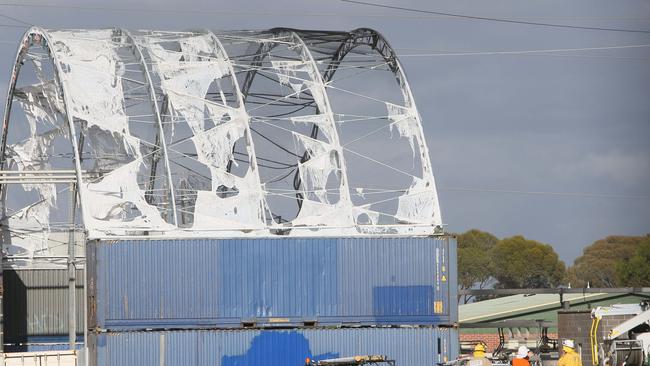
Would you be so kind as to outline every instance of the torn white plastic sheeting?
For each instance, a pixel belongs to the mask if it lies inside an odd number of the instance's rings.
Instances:
[[[291,122],[295,124],[298,123],[312,124],[316,125],[319,129],[319,131],[323,133],[326,138],[328,142],[332,143],[334,141],[333,139],[336,132],[333,125],[329,119],[326,114],[318,114],[316,115],[312,115],[298,116],[290,117]]]
[[[56,137],[64,134],[62,129],[56,128],[39,135],[34,135],[27,139],[10,147],[11,152],[9,159],[15,162],[19,171],[37,171],[48,170],[51,166],[49,160],[51,157],[52,142]]]
[[[220,63],[216,62],[165,62],[164,64],[160,64],[155,68],[162,74],[161,86],[169,98],[169,102],[173,112],[176,116],[180,115],[185,119],[194,133],[203,130],[205,120],[204,111],[208,103],[205,98],[211,84],[223,76],[225,71]]]
[[[84,205],[87,220],[86,225],[93,229],[98,230],[120,229],[125,230],[168,230],[174,228],[163,219],[159,210],[146,202],[144,192],[137,182],[137,174],[141,164],[137,160],[114,170],[102,178],[99,182],[86,184],[86,188],[83,192],[84,199],[91,204]]]
[[[9,147],[13,154],[10,158],[17,164],[18,170],[22,171],[27,170],[47,170],[51,166],[49,161],[52,147],[52,142],[56,137],[65,133],[60,127],[57,121],[57,115],[60,111],[60,105],[57,105],[58,97],[51,93],[53,84],[38,84],[24,87],[19,89],[17,96],[18,101],[24,112],[29,125],[30,135],[26,140],[15,144]],[[37,128],[38,124],[47,128],[54,128],[41,134],[37,134]]]
[[[328,203],[326,186],[330,174],[333,173],[340,177],[340,154],[336,147],[327,143],[296,133],[294,135],[304,146],[310,159],[303,163],[298,163],[301,180],[305,183],[305,192],[314,192],[321,202]],[[335,193],[340,193],[336,188]]]
[[[10,228],[10,230],[3,230],[3,243],[2,250],[9,256],[14,255],[31,257],[37,253],[46,254],[49,248],[48,241],[50,234],[49,218],[51,203],[43,200],[24,207],[2,220],[2,224]]]
[[[219,80],[230,73],[230,66],[217,49],[213,40],[207,35],[179,39],[180,51],[176,52],[163,49],[160,45],[153,42],[144,42],[155,57],[154,69],[161,75],[161,87],[168,97],[172,113],[183,119],[176,118],[172,125],[185,120],[193,134],[191,140],[195,146],[197,154],[197,161],[207,166],[211,173],[211,191],[198,190],[193,211],[194,222],[192,228],[196,230],[248,228],[264,228],[264,219],[262,213],[263,193],[255,172],[250,167],[243,178],[227,173],[227,168],[230,163],[237,165],[233,155],[233,149],[236,142],[242,140],[248,150],[250,143],[246,141],[247,135],[248,116],[242,106],[238,109],[216,103],[207,99],[207,94],[212,84],[216,83],[217,88],[225,103]],[[205,130],[206,117],[215,125],[211,129]],[[227,191],[218,191],[223,188]]]
[[[58,94],[57,87],[53,80],[49,82],[26,86],[16,89],[15,95],[24,112],[30,127],[30,135],[33,136],[36,134],[36,127],[37,123],[45,123],[55,127],[57,119],[57,114],[61,113],[63,109],[62,103]]]
[[[40,83],[17,88],[14,94],[25,114],[29,127],[30,133],[27,139],[8,147],[8,159],[14,163],[18,171],[25,172],[51,170],[51,165],[49,160],[52,154],[53,140],[66,133],[58,127],[57,117],[63,108],[57,85],[53,80],[46,80],[42,70],[40,61],[34,60],[37,77]],[[5,219],[5,223],[12,232],[9,238],[3,238],[3,248],[10,255],[25,255],[31,257],[37,252],[44,253],[49,249],[50,219],[52,208],[56,205],[57,197],[56,185],[52,183],[22,183],[21,185],[25,191],[35,191],[38,195],[37,200],[29,205],[13,213]],[[39,125],[52,129],[37,135]]]
[[[123,157],[122,161],[132,161],[114,170],[98,182],[84,184],[80,189],[84,198],[83,206],[84,220],[91,230],[107,230],[111,228],[132,228],[157,230],[170,227],[162,218],[159,210],[145,201],[143,189],[138,185],[138,174],[142,161],[139,139],[130,134],[129,119],[124,109],[124,91],[122,85],[122,77],[125,71],[125,65],[117,53],[113,30],[87,32],[57,31],[50,34],[54,43],[52,49],[63,71],[59,76],[64,87],[74,117],[84,121],[86,135],[95,126],[110,133],[117,141],[122,140],[126,153],[133,158]]]
[[[137,42],[143,47],[147,48],[153,57],[151,60],[158,64],[163,64],[177,62],[188,62],[188,65],[195,61],[208,62],[213,61],[219,63],[223,63],[220,59],[214,56],[216,48],[214,42],[209,34],[181,34],[171,37],[163,33],[152,32],[135,37]],[[177,42],[179,46],[175,49],[169,49],[162,46],[168,43],[168,47]]]
[[[308,62],[299,60],[271,60],[272,67],[277,73],[278,79],[280,83],[293,89],[296,96],[299,97],[304,85],[308,80],[298,76],[301,73],[305,73],[309,76],[309,80],[313,80],[313,72]]]
[[[50,80],[46,75],[46,74],[43,69],[43,63],[41,59],[35,57],[31,57],[30,60],[33,63],[35,70],[36,75],[41,84],[44,84],[48,82],[48,81],[54,83],[54,80]]]
[[[74,117],[86,121],[86,128],[96,126],[104,130],[118,133],[124,136],[124,142],[130,149],[134,155],[139,155],[139,142],[131,137],[128,122],[128,117],[124,110],[124,92],[122,86],[121,78],[124,74],[124,66],[116,52],[112,37],[114,32],[108,30],[100,31],[76,33],[77,32],[58,31],[49,33],[54,42],[52,49],[62,66],[63,73],[59,75],[64,86],[66,94],[71,103],[70,107]]]
[[[432,182],[420,178],[414,177],[411,185],[404,195],[398,197],[398,208],[395,217],[403,223],[418,224],[434,224],[439,220],[433,215],[437,215],[437,196]]]
[[[47,250],[48,246],[48,239],[50,227],[50,215],[52,207],[56,206],[57,194],[56,185],[52,183],[22,183],[22,187],[27,191],[36,191],[38,195],[37,201],[11,214],[7,219],[8,227],[15,230],[35,233],[32,241],[23,241],[23,248],[30,257],[34,252]],[[63,132],[58,129],[53,129],[41,135],[34,136],[22,142],[11,146],[9,159],[15,163],[18,170],[24,172],[49,170],[51,166],[49,162],[53,140]]]
[[[197,152],[197,160],[207,166],[211,171],[216,170],[225,170],[229,162],[234,161],[233,152],[233,147],[236,142],[245,136],[246,125],[239,120],[235,120],[230,122],[218,125],[208,130],[200,132],[191,138],[195,145]],[[213,186],[219,183],[214,181],[216,178],[213,173]]]
[[[415,151],[414,140],[416,140],[418,144],[418,148],[421,150],[422,141],[420,141],[419,123],[417,117],[417,111],[413,108],[409,108],[386,102],[386,106],[388,111],[388,118],[393,122],[389,125],[392,132],[394,126],[401,137],[405,137],[409,139],[410,147],[415,155]]]
[[[382,215],[379,212],[370,210],[371,209],[366,208],[368,205],[364,206],[357,206],[353,207],[353,214],[355,222],[359,225],[367,224],[376,225],[378,224],[380,215]],[[364,215],[367,217],[367,222],[361,222]]]
[[[249,170],[245,176],[241,178],[225,172],[217,173],[213,177],[213,186],[216,179],[229,190],[219,192],[216,188],[211,191],[198,191],[194,211],[194,222],[192,228],[196,230],[233,229],[262,229],[266,227],[263,217],[262,192],[253,173]],[[219,197],[222,192],[226,197]]]
[[[152,56],[153,68],[160,76],[162,89],[169,99],[171,110],[175,117],[176,123],[178,117],[183,118],[195,135],[201,133],[205,128],[206,108],[215,124],[219,124],[221,117],[232,109],[225,106],[220,106],[205,99],[210,87],[213,83],[229,73],[229,68],[226,61],[216,59],[208,56],[214,53],[214,48],[203,35],[179,40],[181,50],[177,51],[166,50],[159,44],[160,40],[145,37],[141,42]],[[198,60],[199,53],[206,54],[206,60]]]
[[[153,68],[160,76],[162,90],[168,95],[170,104],[174,113],[185,118],[195,134],[203,129],[204,123],[203,111],[206,105],[205,97],[212,83],[229,74],[229,66],[226,61],[217,59],[210,56],[214,51],[214,47],[206,36],[198,36],[179,39],[179,50],[167,50],[158,43],[163,41],[148,37],[140,37],[138,42],[150,53],[153,64]]]
[[[227,163],[234,162],[233,149],[235,143],[245,137],[246,129],[246,122],[240,118],[236,118],[231,121],[214,127],[209,130],[200,133],[191,138],[197,148],[197,160],[209,167],[211,173],[212,191],[198,191],[194,211],[194,223],[192,227],[196,229],[223,228],[264,228],[261,205],[263,193],[254,173],[250,168],[242,178],[226,172]],[[222,187],[226,189],[224,198],[218,196],[223,193],[218,190]]]
[[[24,109],[31,133],[30,142],[7,147],[14,154],[17,170],[45,169],[35,157],[48,154],[34,145],[40,141],[35,132],[50,123],[65,135],[65,130],[55,119],[69,111],[85,140],[82,153],[93,158],[84,161],[84,168],[101,173],[101,179],[81,185],[84,224],[94,238],[124,235],[134,232],[148,231],[174,236],[197,235],[259,236],[288,235],[370,235],[415,233],[434,233],[433,227],[441,224],[435,187],[419,117],[403,74],[396,75],[406,106],[385,102],[390,129],[408,140],[414,154],[417,146],[422,170],[415,173],[410,187],[391,187],[394,192],[407,191],[390,199],[398,201],[396,212],[386,212],[365,200],[363,188],[351,186],[347,179],[347,168],[339,134],[346,130],[336,125],[328,94],[329,81],[324,83],[317,63],[327,64],[328,50],[335,52],[339,45],[323,45],[316,62],[298,32],[250,32],[215,35],[225,41],[224,45],[210,32],[133,32],[132,44],[119,31],[107,30],[91,31],[51,31],[48,45],[58,71],[54,78],[46,79],[41,60],[33,59],[40,83],[16,89],[14,95]],[[295,126],[276,125],[294,135],[294,150],[277,159],[271,151],[255,151],[246,106],[259,119],[271,118],[291,122]],[[49,208],[56,203],[56,187],[24,185],[25,190],[38,190],[43,202],[25,208],[11,218],[17,227],[28,223],[49,222]],[[285,191],[285,185],[290,187],[283,196],[301,195],[301,207],[294,220],[279,222],[284,213],[271,211],[273,191]],[[184,163],[167,156],[167,151],[195,160],[177,172],[165,164],[162,169],[174,177],[174,182],[153,185],[161,167],[154,169],[160,154],[180,166]],[[186,228],[169,224],[171,202],[147,203],[150,196],[167,197],[170,189],[183,201]],[[163,132],[166,152],[143,137]],[[125,50],[135,45],[142,49],[147,68]],[[151,98],[157,104],[166,99],[168,109],[144,110]],[[173,130],[183,124],[192,133],[174,140]],[[310,127],[318,127],[317,139],[298,132]],[[209,186],[204,173],[191,171],[201,164],[210,171]],[[356,191],[365,204],[354,205],[349,197]],[[145,83],[132,74],[151,70]],[[260,79],[279,83],[291,89],[251,79],[256,73]],[[291,141],[269,141],[289,150]],[[193,184],[178,184],[198,175],[202,177]],[[296,101],[302,94],[309,94],[314,101]],[[238,83],[246,80],[247,95],[243,95]],[[151,122],[158,112],[163,127]],[[294,106],[302,109],[289,113],[280,110]],[[296,168],[301,186],[294,189],[295,181]],[[269,193],[259,176],[268,178]],[[363,116],[365,111],[356,111],[348,115]],[[70,105],[64,107],[62,91]],[[374,156],[369,152],[364,156],[373,161]],[[146,81],[152,84],[147,96]],[[258,168],[257,153],[262,155]],[[355,62],[353,68],[364,68]],[[305,153],[309,159],[301,162]]]
[[[214,55],[217,53],[214,41],[209,34],[205,34],[189,37],[183,37],[179,39],[183,56],[186,61],[195,61],[201,59],[209,59],[216,60],[220,65],[225,66],[223,74],[226,74],[228,70],[228,65],[221,60],[216,59]]]
[[[317,66],[308,48],[294,31],[284,32],[294,45],[290,47],[299,53],[301,61],[288,60],[271,62],[280,71],[279,80],[283,83],[283,77],[297,76],[299,71],[308,74],[308,79],[301,82],[308,88],[316,104],[317,109],[323,116],[322,120],[314,119],[319,125],[325,128],[324,132],[328,139],[328,143],[313,139],[301,134],[293,133],[303,144],[311,160],[304,163],[299,163],[299,172],[302,182],[303,197],[309,197],[308,192],[313,192],[323,206],[320,212],[313,212],[314,202],[308,199],[304,199],[299,213],[292,223],[296,225],[303,224],[310,221],[316,225],[338,225],[342,222],[347,222],[343,225],[354,225],[352,208],[344,162],[342,158],[342,149],[336,128],[333,114],[327,97],[327,93]],[[328,192],[327,182],[332,171],[339,177],[338,187],[329,189],[333,192]],[[328,193],[333,193],[338,196],[338,201],[334,205],[329,204]],[[315,215],[310,220],[307,215]],[[299,90],[303,89],[301,83]]]
[[[342,228],[345,227],[353,227],[355,223],[350,207],[346,205],[344,205],[342,200],[335,204],[328,204],[307,199],[303,199],[301,209],[297,217],[292,222],[292,226],[329,226]]]

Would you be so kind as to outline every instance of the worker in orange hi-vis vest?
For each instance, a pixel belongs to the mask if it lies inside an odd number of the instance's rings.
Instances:
[[[558,362],[558,366],[582,366],[581,358],[578,354],[575,349],[575,345],[574,341],[570,339],[567,339],[562,342],[562,346],[563,354],[560,358]]]
[[[531,366],[530,361],[529,362],[531,355],[532,357],[532,352],[525,346],[520,346],[517,353],[516,357],[512,361],[512,366]]]

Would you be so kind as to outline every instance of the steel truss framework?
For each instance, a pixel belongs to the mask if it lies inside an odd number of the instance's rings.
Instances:
[[[7,254],[24,255],[49,250],[55,232],[85,231],[88,238],[148,236],[183,237],[430,235],[440,232],[441,220],[435,184],[421,122],[407,80],[393,49],[377,31],[362,28],[349,32],[310,31],[281,28],[264,31],[214,32],[207,30],[185,32],[129,31],[122,29],[82,30],[45,30],[34,27],[24,34],[13,69],[3,123],[1,153],[1,176],[4,243]]]

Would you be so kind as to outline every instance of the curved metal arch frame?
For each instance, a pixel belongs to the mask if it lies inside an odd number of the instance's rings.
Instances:
[[[234,68],[228,54],[217,36],[210,30],[205,30],[205,32],[212,40],[218,52],[221,53],[221,56],[228,66],[228,69],[230,73],[232,82],[237,95],[238,105],[238,109],[246,115],[246,137],[249,148],[247,151],[249,155],[249,160],[257,183],[261,188],[261,182],[255,149],[250,126],[250,117],[246,111],[244,99]],[[266,222],[265,213],[265,202],[263,199],[260,203],[261,207],[260,206],[263,221]],[[230,170],[230,162],[227,169]]]
[[[122,33],[129,41],[135,51],[136,56],[142,67],[143,73],[146,79],[148,86],[148,91],[155,114],[159,130],[161,146],[165,163],[166,164],[167,178],[170,189],[170,198],[172,210],[172,215],[175,226],[178,226],[177,212],[174,192],[166,142],[160,109],[156,100],[156,93],[155,89],[148,66],[145,60],[141,48],[132,35],[128,30],[121,28],[117,28],[116,30]]]
[[[324,106],[324,113],[327,117],[332,127],[334,141],[333,144],[337,149],[340,161],[339,161],[341,173],[341,184],[345,189],[338,193],[344,200],[344,204],[352,208],[352,205],[349,190],[350,189],[347,174],[342,148],[337,130],[333,113],[324,81],[319,71],[316,63],[311,52],[302,39],[295,31],[289,31],[289,34],[300,44],[302,52],[306,54],[314,75],[314,80],[311,82],[315,82],[322,93]],[[302,59],[306,55],[301,55]],[[314,131],[318,131],[317,126]],[[317,104],[317,110],[319,107]]]
[[[340,64],[348,53],[356,47],[367,44],[377,51],[387,62],[391,70],[395,75],[404,97],[405,104],[416,111],[413,96],[400,63],[394,51],[380,33],[368,28],[361,28],[348,33],[348,37],[344,40],[332,57],[330,63],[323,75],[319,72],[309,47],[298,33],[307,31],[301,31],[288,28],[276,28],[269,31],[275,33],[288,32],[298,39],[310,59],[310,63],[318,76],[324,90],[324,97],[327,98],[326,85],[333,77]],[[18,49],[7,96],[2,132],[2,144],[0,148],[0,168],[4,166],[5,158],[6,141],[14,92],[21,66],[21,59],[32,45],[32,36],[40,36],[44,41],[50,58],[54,65],[55,82],[58,87],[62,97],[72,145],[74,152],[74,159],[76,180],[79,187],[83,184],[80,153],[69,99],[66,93],[64,84],[61,78],[63,72],[55,54],[51,48],[52,42],[48,32],[38,27],[32,27],[24,35]],[[232,64],[228,62],[230,68],[240,104],[240,108],[244,108],[244,103],[247,96],[246,84],[250,88],[256,73],[254,69],[249,72],[243,85],[239,86]],[[419,137],[422,142],[421,149],[423,173],[433,179],[427,145],[424,141],[423,129],[420,114],[416,113],[419,131]],[[155,91],[153,87],[149,72],[145,71],[147,80],[150,85],[151,98],[156,107],[156,116],[161,127],[162,123],[159,109],[155,100]],[[228,55],[218,38],[212,31],[207,32],[229,62]],[[440,216],[439,204],[437,198],[435,183],[432,188],[436,198],[434,212]],[[81,203],[83,219],[83,202],[81,190],[77,189],[77,194]],[[146,69],[146,64],[138,47],[141,62]],[[329,113],[333,114],[328,100]],[[135,42],[131,36],[134,47]],[[3,192],[5,187],[0,187]],[[259,182],[259,171],[257,177]],[[168,158],[165,151],[165,158]]]
[[[348,178],[337,129],[326,88],[326,83],[318,69],[317,65],[309,48],[295,29],[287,28],[274,28],[268,31],[271,34],[278,36],[286,34],[292,38],[301,48],[300,57],[310,65],[315,80],[310,80],[317,84],[323,95],[324,113],[332,124],[335,140],[332,144],[337,147],[337,152],[340,157],[340,167],[342,184],[344,188],[339,192],[348,206],[352,207]],[[260,66],[262,61],[267,57],[270,51],[278,45],[278,43],[261,43],[251,64]],[[251,86],[257,73],[257,69],[253,67],[247,74],[243,84],[243,88],[240,92],[243,96],[243,101],[245,101]],[[302,207],[303,195],[298,191],[300,183],[298,172],[297,171],[294,180],[294,189],[296,189],[296,198],[298,202],[299,209]],[[313,127],[310,138],[316,138],[318,131],[318,126]],[[320,108],[316,103],[315,107],[318,114]],[[303,162],[306,158],[306,152],[300,162]]]
[[[5,103],[2,128],[2,138],[0,144],[0,170],[4,170],[6,157],[6,146],[11,112],[12,108],[14,92],[20,70],[22,66],[22,56],[29,50],[30,44],[30,33],[31,27],[23,36],[16,53],[14,65],[13,66]],[[0,184],[0,195],[2,198],[2,202],[4,202],[6,197],[6,192],[5,185]],[[3,210],[1,215],[4,215],[6,210],[4,203],[1,208]]]
[[[204,35],[209,37],[215,48],[215,56],[226,63],[230,74],[232,78],[233,86],[237,96],[238,106],[237,110],[246,116],[246,133],[248,146],[249,160],[254,178],[258,185],[261,186],[254,143],[251,138],[250,123],[249,125],[250,118],[245,108],[244,98],[241,91],[234,69],[227,53],[221,42],[215,34],[209,30],[205,29],[200,31],[190,32],[184,35],[191,37]],[[139,54],[141,62],[145,66],[147,80],[150,86],[150,95],[152,95],[152,101],[156,107],[156,115],[161,127],[160,131],[162,135],[162,116],[155,100],[156,93],[154,84],[151,78],[151,73],[144,59],[143,53],[136,40],[127,30],[119,29],[132,40],[132,44],[136,47]],[[168,154],[163,134],[163,143],[165,147],[163,151],[168,167],[169,163]],[[264,213],[264,203],[261,199],[260,203],[261,220],[265,220]],[[173,195],[173,185],[170,171],[168,169],[169,177],[169,183]],[[175,224],[179,230],[184,230],[178,226],[178,222],[176,218],[176,209],[174,204]],[[163,92],[163,96],[168,96]]]
[[[6,141],[9,125],[10,116],[16,84],[20,70],[22,56],[28,51],[31,46],[32,36],[37,35],[41,37],[41,42],[45,41],[46,48],[54,66],[54,72],[55,82],[58,87],[62,97],[70,135],[70,139],[73,150],[77,187],[82,187],[82,176],[81,161],[74,123],[70,107],[70,103],[60,76],[63,72],[56,56],[51,47],[52,43],[51,38],[47,32],[39,27],[31,27],[23,36],[22,41],[18,50],[7,95],[6,105],[3,120],[3,133],[1,150],[0,155],[0,168],[4,168]],[[76,195],[78,196],[82,212],[82,223],[84,223],[84,202],[82,196],[81,189],[76,189]],[[1,187],[4,195],[5,188]]]
[[[396,79],[403,96],[406,107],[416,110],[415,116],[417,120],[419,139],[422,143],[419,149],[422,168],[423,179],[427,174],[432,181],[432,188],[436,198],[434,213],[439,216],[439,221],[442,222],[437,192],[427,145],[425,141],[421,117],[417,111],[412,92],[408,83],[406,75],[396,53],[382,34],[372,28],[359,28],[347,33],[347,35],[331,58],[329,64],[320,78],[324,86],[332,80],[339,66],[350,51],[359,46],[369,46],[374,50],[385,60]],[[290,28],[273,28],[268,32],[275,35],[287,32],[295,35],[300,41],[313,62],[313,57],[308,45],[304,43],[300,33],[306,34],[313,31]],[[257,69],[251,69],[247,74],[241,91],[245,100],[257,73]],[[266,43],[259,46],[253,63],[260,63],[274,46]],[[346,35],[346,33],[334,32],[323,32],[329,34],[337,34]],[[298,191],[296,195],[298,201],[301,202],[301,195]],[[318,133],[317,126],[313,133]],[[298,185],[294,181],[294,188]]]
[[[257,67],[261,66],[262,62],[269,52],[279,44],[275,43],[261,43],[259,46],[251,63],[255,67],[248,71],[242,85],[244,87],[239,91],[243,96],[244,103],[249,94],[250,89],[257,73]],[[299,191],[301,183],[299,172],[297,170],[294,176],[293,186],[296,191],[295,195],[299,211],[302,209],[302,203],[304,199],[304,195]],[[271,34],[278,34],[284,31],[293,31],[288,28],[275,28],[268,31]],[[318,126],[313,126],[310,137],[315,139],[318,134]],[[308,155],[306,151],[300,160],[302,164],[308,159]],[[316,104],[316,111],[318,114],[318,107]]]
[[[439,205],[437,191],[431,165],[428,147],[425,141],[421,117],[415,104],[413,95],[403,68],[400,63],[396,53],[382,34],[375,30],[370,28],[358,28],[348,33],[347,37],[332,56],[329,64],[322,77],[326,82],[330,82],[347,54],[355,48],[364,45],[369,46],[379,54],[384,59],[395,76],[402,92],[404,101],[407,107],[412,108],[417,112],[415,115],[419,131],[419,138],[422,143],[420,149],[420,156],[422,163],[423,175],[429,175],[432,180],[432,188],[436,197],[434,211],[439,217],[440,222],[442,222]],[[310,32],[287,28],[285,29],[300,32]]]

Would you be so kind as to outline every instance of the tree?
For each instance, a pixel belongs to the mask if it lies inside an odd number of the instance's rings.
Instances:
[[[553,249],[550,245],[527,239],[522,236],[514,236],[502,240],[495,246],[492,252],[496,278],[499,282],[499,287],[506,288],[546,288],[558,286],[565,277],[565,266]]]
[[[633,256],[627,261],[622,260],[617,263],[616,272],[619,286],[642,287],[650,286],[650,236],[646,236],[646,238],[639,243]]]
[[[574,287],[586,287],[588,283],[590,287],[616,287],[625,285],[619,279],[617,272],[617,267],[620,262],[628,262],[635,254],[638,246],[644,240],[650,239],[650,233],[646,236],[611,236],[598,240],[583,250],[583,255],[577,258],[568,272],[567,281]]]
[[[492,234],[475,229],[473,229],[457,236],[458,250],[458,281],[460,289],[478,288],[481,289],[485,287],[493,277],[493,271],[491,251],[499,240]],[[465,296],[463,300],[465,304],[473,297]]]

